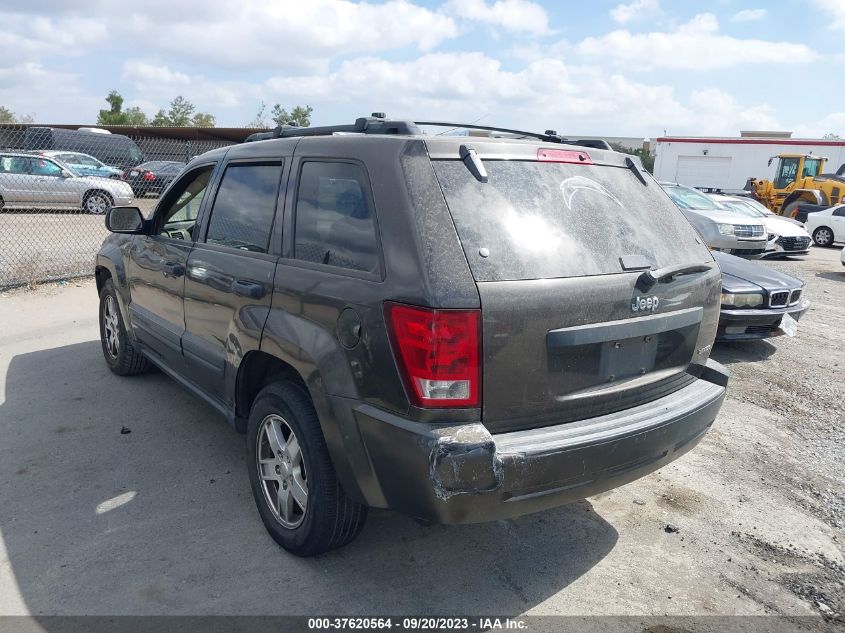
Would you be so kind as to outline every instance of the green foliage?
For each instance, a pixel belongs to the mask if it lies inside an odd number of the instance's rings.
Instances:
[[[649,173],[653,173],[655,158],[649,151],[643,148],[640,148],[633,150],[618,143],[612,142],[610,144],[612,149],[618,152],[627,154],[639,157],[644,167]]]
[[[20,123],[29,124],[34,122],[32,115],[26,115],[20,116],[4,106],[0,106],[0,124],[9,124]]]
[[[271,114],[272,119],[276,125],[282,125],[293,122],[302,127],[309,127],[311,122],[311,116],[313,112],[313,107],[309,106],[296,106],[289,112],[278,103],[273,106]],[[263,102],[262,109],[258,112],[263,115]]]
[[[188,126],[201,127],[214,127],[216,122],[214,116],[208,113],[196,112],[196,106],[192,103],[180,95],[171,100],[168,110],[160,109],[151,121],[151,125],[156,126],[163,126],[184,127]]]
[[[14,112],[3,106],[0,106],[0,124],[9,124],[17,122],[17,118]]]
[[[137,107],[131,107],[124,111],[122,108],[124,99],[116,90],[111,90],[105,99],[109,104],[109,108],[101,110],[99,112],[97,121],[98,125],[123,125],[142,126],[148,123],[146,115]]]

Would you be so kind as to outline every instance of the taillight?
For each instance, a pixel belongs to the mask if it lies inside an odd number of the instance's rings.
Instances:
[[[583,164],[593,164],[590,156],[586,152],[570,150],[546,149],[540,148],[537,153],[537,161],[546,162],[574,163]]]
[[[154,173],[147,171],[143,173],[143,180],[148,181],[152,181],[156,179],[156,177]]]
[[[480,310],[442,310],[416,307],[388,302],[385,306],[385,313],[394,352],[413,405],[427,408],[471,407],[480,406],[481,377],[480,356]]]

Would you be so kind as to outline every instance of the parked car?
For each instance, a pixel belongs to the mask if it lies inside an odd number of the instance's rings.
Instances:
[[[815,244],[822,247],[828,247],[833,246],[835,242],[845,242],[845,205],[837,205],[837,206],[813,213],[807,216],[806,225],[808,231],[811,235]]]
[[[68,152],[51,150],[39,152],[42,155],[54,158],[60,161],[71,168],[77,175],[84,176],[96,176],[110,178],[116,178],[120,176],[121,170],[117,168],[106,165],[94,157],[87,154],[76,152]]]
[[[661,182],[660,184],[672,200],[681,210],[684,215],[698,231],[710,249],[750,258],[759,258],[763,256],[767,247],[767,232],[761,219],[754,219],[722,206],[704,194],[690,187],[674,183]]]
[[[141,164],[134,168],[123,172],[123,178],[131,187],[137,197],[141,197],[150,193],[160,194],[184,168],[187,163],[175,161],[150,161]]]
[[[732,341],[766,338],[787,334],[793,337],[797,329],[797,322],[810,306],[810,302],[803,294],[804,281],[762,265],[720,252],[714,252],[714,257],[722,271],[721,311],[716,341]]]
[[[748,198],[716,194],[709,194],[711,198],[721,205],[737,212],[763,221],[767,230],[768,242],[764,256],[766,258],[805,255],[809,253],[812,239],[801,223],[795,220],[777,215],[755,200]]]
[[[391,508],[429,522],[466,523],[506,518],[550,508],[624,484],[671,461],[694,446],[712,424],[725,395],[727,372],[708,357],[718,324],[720,271],[695,231],[651,177],[623,153],[562,144],[557,136],[525,133],[530,140],[424,135],[415,123],[374,116],[329,128],[279,128],[250,142],[205,153],[190,162],[145,221],[137,207],[113,208],[105,222],[114,234],[105,240],[96,261],[102,347],[106,364],[118,375],[136,374],[155,364],[212,406],[247,437],[247,468],[259,514],[275,541],[297,555],[312,555],[347,543],[361,531],[368,507]]]
[[[104,214],[114,205],[128,205],[133,199],[132,190],[127,184],[117,180],[98,177],[78,176],[71,167],[51,158],[25,153],[15,153],[1,152],[0,157],[0,206],[3,210],[22,209],[80,209],[92,214]]]
[[[91,155],[109,166],[118,168],[131,167],[142,163],[145,159],[143,154],[135,142],[126,135],[112,134],[105,131],[94,132],[87,130],[73,130],[58,128],[32,126],[27,128],[24,134],[23,145],[26,150],[50,150],[79,152]]]

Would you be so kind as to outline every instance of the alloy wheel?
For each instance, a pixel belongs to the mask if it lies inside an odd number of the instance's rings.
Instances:
[[[86,200],[86,209],[90,214],[103,215],[107,210],[109,205],[105,197],[99,194],[92,194]]]
[[[293,529],[299,526],[304,519],[308,502],[308,487],[306,466],[298,439],[292,428],[283,417],[277,414],[270,414],[263,421],[257,437],[256,458],[259,480],[265,500],[277,521],[286,528]]]
[[[120,326],[116,303],[113,295],[107,295],[104,302],[103,311],[103,334],[106,350],[110,358],[116,359],[120,348],[119,330]]]
[[[827,246],[831,241],[832,236],[829,230],[825,228],[819,228],[814,234],[814,240],[818,246]]]

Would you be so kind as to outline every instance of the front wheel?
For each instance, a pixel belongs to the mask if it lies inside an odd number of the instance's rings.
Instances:
[[[100,301],[99,316],[101,343],[104,357],[111,371],[119,375],[132,375],[147,371],[150,367],[149,361],[134,348],[127,335],[112,280],[108,279],[104,284],[100,294]]]
[[[313,404],[304,389],[295,383],[283,381],[265,387],[257,396],[250,413],[247,438],[247,461],[252,491],[263,522],[273,539],[286,550],[298,556],[313,556],[349,543],[360,533],[366,519],[367,507],[348,498],[336,476]]]
[[[823,226],[814,230],[812,237],[814,242],[817,246],[824,247],[828,247],[833,245],[833,233],[830,228]]]
[[[87,213],[95,215],[103,215],[112,207],[113,202],[110,196],[104,192],[100,191],[93,191],[86,194],[83,201],[83,208]]]

